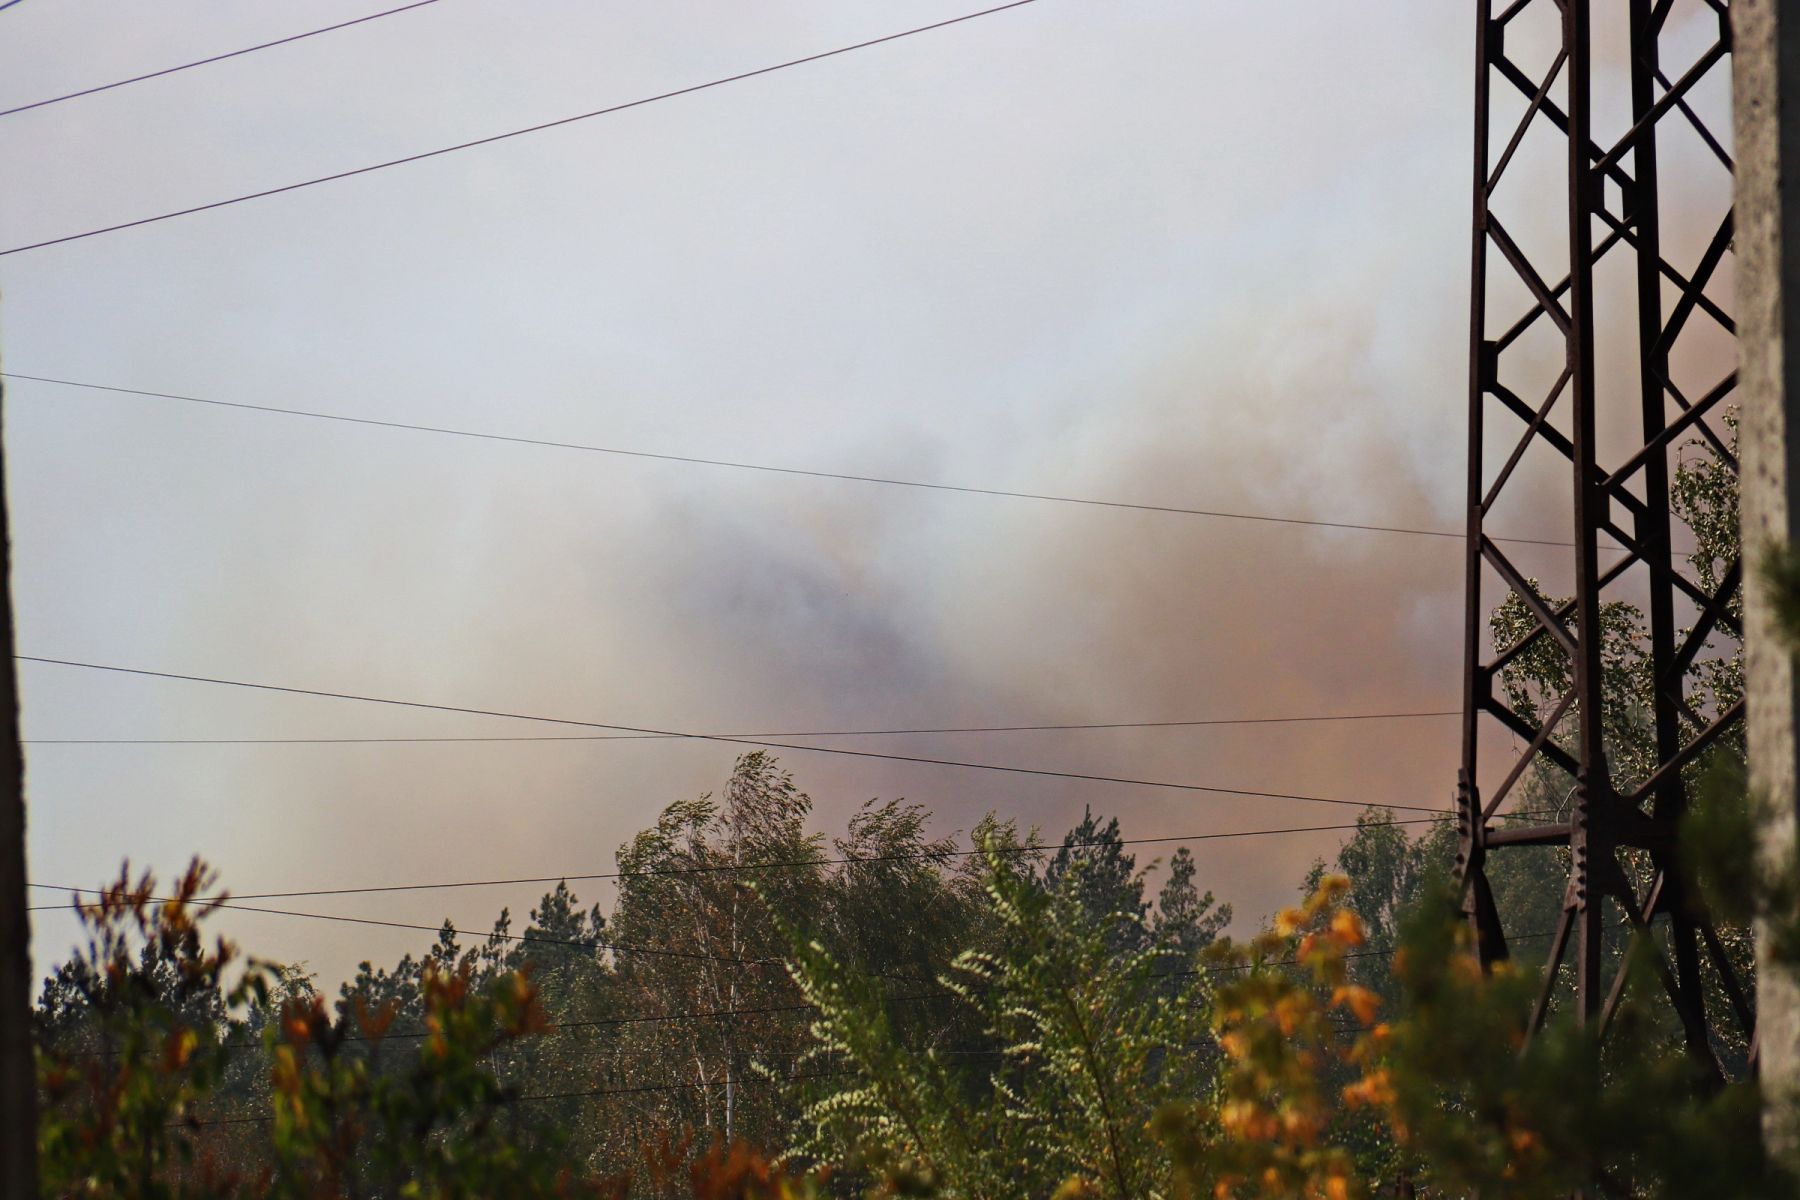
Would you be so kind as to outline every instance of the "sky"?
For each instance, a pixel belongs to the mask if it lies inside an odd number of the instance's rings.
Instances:
[[[1442,0],[1037,2],[972,22],[501,143],[227,208],[0,258],[0,366],[13,373],[537,439],[966,486],[1344,522],[1456,530],[1465,470],[1472,13]],[[1459,705],[1463,586],[1458,541],[899,488],[430,435],[13,380],[5,395],[20,651],[29,655],[613,724],[712,732],[1156,721],[1451,710]],[[670,802],[720,788],[740,747],[695,741],[64,746],[41,739],[505,736],[578,731],[25,663],[32,878],[92,886],[129,861],[170,874],[201,853],[236,893],[609,871],[615,849]],[[0,120],[0,243],[15,246],[313,177],[668,91],[968,12],[947,0],[882,4],[441,0],[349,29]],[[1454,718],[1174,729],[843,738],[832,746],[1400,805],[1446,806],[1458,763]],[[1091,806],[1142,838],[1354,821],[1345,807],[782,751],[829,833],[872,796],[922,802],[949,833],[994,810],[1057,836]],[[113,5],[27,0],[0,13],[0,109],[366,14],[370,3]],[[421,933],[240,912],[224,926],[258,955],[308,963],[326,984],[427,942]],[[1253,918],[1285,902],[1339,834],[1196,842],[1201,882]],[[541,887],[296,900],[293,909],[480,930]],[[1544,503],[1509,515],[1523,537],[1565,537],[1548,473]],[[39,959],[69,944],[68,914],[38,913]],[[1521,160],[1518,187],[1554,196],[1555,163]],[[1520,562],[1554,580],[1556,552],[1520,548]],[[1700,45],[1705,19],[1684,2],[1673,20]],[[1700,155],[1678,147],[1669,158],[1706,189]],[[1554,203],[1520,237],[1554,234]]]

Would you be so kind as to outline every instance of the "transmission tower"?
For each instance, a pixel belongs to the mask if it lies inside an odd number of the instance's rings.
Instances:
[[[1735,382],[1734,324],[1712,295],[1727,290],[1732,231],[1729,151],[1702,117],[1702,99],[1729,94],[1731,28],[1725,0],[1511,0],[1478,0],[1462,772],[1457,797],[1463,901],[1484,964],[1543,947],[1542,930],[1510,929],[1489,873],[1496,856],[1528,846],[1567,847],[1569,872],[1532,1028],[1541,1027],[1560,981],[1572,975],[1577,1019],[1606,1028],[1625,990],[1618,948],[1629,930],[1656,927],[1661,983],[1692,1054],[1721,1071],[1703,992],[1703,955],[1749,1040],[1754,1014],[1720,939],[1673,868],[1695,760],[1742,720],[1743,700],[1722,702],[1690,685],[1692,667],[1717,655],[1713,639],[1740,639],[1738,563],[1704,572],[1688,559],[1691,533],[1671,515],[1671,480],[1678,455],[1699,440],[1735,473],[1732,434],[1724,419]],[[1603,687],[1602,609],[1617,599],[1637,607],[1648,629],[1649,710],[1626,711]],[[1547,639],[1567,663],[1567,691],[1523,704],[1502,685],[1502,671],[1544,651]],[[1503,819],[1508,801],[1547,766],[1567,791],[1567,817]],[[1502,549],[1491,529],[1545,518],[1550,504],[1572,544]],[[1647,722],[1654,761],[1629,773],[1609,761],[1605,731]],[[1489,613],[1510,592],[1529,615],[1527,633],[1495,645]],[[1520,748],[1487,779],[1477,771],[1480,751],[1501,749],[1505,737]],[[1704,172],[1715,175],[1716,210],[1704,212]]]

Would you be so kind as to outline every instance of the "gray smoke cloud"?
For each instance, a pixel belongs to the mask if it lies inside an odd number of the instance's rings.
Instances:
[[[1460,517],[1466,374],[1470,18],[1444,3],[1086,6],[1049,0],[956,29],[466,155],[0,262],[9,370],[536,437],[943,482],[1333,520],[1455,529]],[[1179,719],[1456,708],[1462,615],[1456,542],[910,491],[359,429],[19,383],[8,394],[25,652],[573,718],[705,731]],[[0,122],[0,152],[24,182],[0,198],[9,244],[213,198],[626,99],[954,14],[939,0],[863,10],[794,2],[745,9],[695,1],[650,7],[448,3],[229,64]],[[735,751],[706,743],[618,741],[408,746],[42,747],[32,752],[32,870],[44,882],[95,882],[126,856],[168,870],[202,851],[236,891],[606,871],[614,848],[671,800],[720,786]],[[1442,804],[1455,777],[1454,720],[867,740],[842,744],[910,754],[1406,804]],[[1059,834],[1091,803],[1139,837],[1352,820],[1352,809],[792,753],[783,754],[833,829],[865,797],[906,795],[961,830],[990,808]],[[27,673],[28,734],[38,737],[454,736],[560,730],[43,668]],[[91,4],[20,6],[0,51],[9,102],[289,32],[272,14],[202,2],[155,22],[119,22]],[[1334,834],[1200,843],[1203,881],[1252,917],[1284,901]],[[425,936],[244,914],[229,927],[263,954],[309,960],[328,981]],[[541,888],[295,902],[294,908],[477,928]],[[1562,535],[1556,464],[1536,465],[1545,501],[1508,516],[1526,536]],[[298,24],[360,15],[347,0],[280,18]],[[1520,162],[1519,185],[1554,188],[1556,163]],[[66,917],[38,924],[41,955],[65,944]],[[1552,574],[1555,553],[1520,549],[1521,563]]]

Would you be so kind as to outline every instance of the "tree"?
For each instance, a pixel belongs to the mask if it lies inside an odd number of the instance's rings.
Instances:
[[[1117,817],[1101,823],[1087,807],[1082,820],[1064,836],[1061,845],[1044,870],[1043,881],[1050,890],[1068,894],[1092,919],[1106,928],[1108,945],[1118,949],[1142,946],[1146,939],[1145,917],[1149,906],[1144,897],[1144,880],[1136,871],[1135,857],[1124,851]]]
[[[621,1086],[680,1085],[612,1117],[617,1136],[646,1141],[670,1129],[691,1126],[720,1130],[727,1141],[738,1137],[772,1145],[785,1129],[777,1090],[768,1086],[764,1074],[787,1075],[806,1045],[797,994],[781,965],[782,939],[772,919],[772,909],[825,911],[821,837],[804,828],[812,802],[769,755],[759,752],[740,757],[719,803],[708,796],[669,805],[653,826],[622,847],[617,858],[623,876],[613,914],[620,1006],[634,1013],[700,1013],[708,1017],[620,1025],[608,1078]]]
[[[1002,932],[993,949],[965,949],[939,980],[947,1002],[978,1020],[987,1044],[979,1048],[910,1043],[892,1019],[883,991],[870,976],[850,970],[805,928],[787,924],[793,976],[817,1011],[810,1062],[818,1072],[798,1127],[796,1149],[810,1161],[900,1179],[931,1194],[985,1200],[1024,1195],[1139,1197],[1164,1191],[1171,1170],[1148,1127],[1160,1106],[1198,1087],[1207,1074],[1202,1037],[1204,975],[1184,968],[1191,960],[1170,947],[1119,946],[1117,910],[1093,906],[1091,890],[1045,884],[1020,860],[1015,843],[990,833],[983,841],[982,874],[988,914]],[[1068,866],[1058,880],[1080,879],[1084,866]],[[1185,981],[1171,993],[1167,988],[1177,974]]]
[[[529,1096],[495,1064],[520,1061],[521,1050],[547,1035],[547,1018],[529,968],[482,970],[483,952],[433,955],[384,1001],[371,1005],[368,992],[348,995],[350,1012],[334,1017],[302,973],[242,958],[223,938],[209,945],[202,926],[221,905],[210,872],[196,862],[160,900],[154,878],[125,874],[79,909],[88,945],[49,980],[37,1061],[46,1114],[38,1134],[46,1196],[104,1200],[330,1200],[384,1196],[450,1199],[654,1196],[698,1200],[818,1200],[820,1188],[745,1146],[664,1141],[631,1156],[628,1170],[602,1172],[582,1163],[562,1125],[526,1108]],[[534,912],[534,925],[591,927],[560,887],[551,897],[570,900],[566,913],[554,902]],[[261,1073],[254,1095],[234,1094],[231,1073],[248,1061]],[[397,1026],[403,998],[415,1002],[422,1026],[410,1032]]]
[[[1169,863],[1169,875],[1159,892],[1152,936],[1158,944],[1188,957],[1195,955],[1215,940],[1232,921],[1233,911],[1230,904],[1216,904],[1212,891],[1200,893],[1194,882],[1197,869],[1191,850],[1184,846],[1177,849]]]

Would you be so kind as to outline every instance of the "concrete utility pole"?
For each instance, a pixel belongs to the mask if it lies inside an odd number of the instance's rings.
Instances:
[[[25,842],[25,810],[11,587],[11,554],[4,456],[0,451],[0,1196],[25,1198],[38,1196],[36,1150],[37,1125],[35,1066],[30,1026],[31,973]],[[4,389],[0,384],[0,414],[4,408]]]
[[[1781,642],[1760,579],[1770,548],[1800,539],[1800,11],[1788,0],[1733,0],[1737,301],[1740,372],[1741,535],[1747,572],[1746,641],[1749,764],[1752,789],[1776,802],[1779,819],[1766,835],[1765,852],[1785,857],[1795,850],[1799,742],[1796,738],[1796,680],[1793,658]],[[1764,968],[1758,975],[1758,1032],[1761,1075],[1773,1094],[1783,1094],[1800,1080],[1800,992],[1791,976]]]

